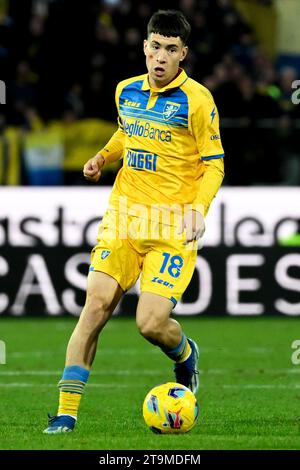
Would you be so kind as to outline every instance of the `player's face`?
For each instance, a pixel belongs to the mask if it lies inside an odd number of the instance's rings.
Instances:
[[[149,75],[150,85],[157,88],[163,87],[169,83],[176,76],[180,62],[186,57],[188,49],[187,46],[184,46],[180,37],[166,37],[156,33],[151,33],[146,41],[144,39],[144,52],[146,56],[146,63]]]

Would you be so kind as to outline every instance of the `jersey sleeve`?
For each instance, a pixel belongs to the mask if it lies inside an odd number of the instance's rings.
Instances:
[[[125,135],[122,122],[119,116],[118,119],[118,130],[113,134],[111,138],[105,146],[105,147],[101,149],[99,153],[103,156],[106,162],[112,162],[122,158],[123,156],[125,145]],[[115,98],[117,109],[119,114],[119,106],[120,86],[118,85],[116,89]]]
[[[196,110],[192,117],[192,131],[194,135],[201,160],[205,161],[213,159],[224,158],[224,152],[221,141],[219,126],[219,116],[217,108],[211,95],[205,98],[203,105]]]
[[[204,165],[204,172],[199,184],[197,195],[193,204],[193,209],[198,210],[205,216],[208,212],[210,205],[221,185],[224,177],[224,152],[221,141],[219,126],[219,117],[217,108],[212,97],[210,96],[206,98],[204,105],[200,107],[194,114],[192,118],[192,130],[195,137],[200,158]]]
[[[218,159],[212,159],[204,162],[205,170],[202,178],[200,182],[198,190],[197,195],[192,205],[192,208],[200,212],[205,216],[207,215],[210,206],[212,201],[219,189],[222,183],[224,176],[224,163],[222,158]]]

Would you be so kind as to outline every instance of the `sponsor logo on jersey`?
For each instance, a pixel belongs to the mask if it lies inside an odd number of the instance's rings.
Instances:
[[[220,135],[216,134],[214,136],[213,134],[210,138],[210,140],[219,140],[220,139]]]
[[[136,120],[132,123],[128,123],[123,117],[122,122],[124,127],[124,131],[129,137],[136,136],[147,138],[153,140],[157,140],[161,142],[171,142],[172,138],[172,134],[170,130],[163,130],[150,126],[152,125],[148,122],[142,124],[140,120]]]
[[[153,171],[155,172],[157,168],[157,158],[158,156],[156,154],[148,153],[145,151],[128,150],[126,155],[127,165],[128,166],[138,170],[146,170]]]
[[[165,120],[168,120],[175,115],[180,108],[180,104],[167,101],[164,107],[163,114]]]
[[[110,250],[102,250],[101,255],[101,259],[103,260],[107,258],[111,252]]]
[[[167,287],[172,288],[174,287],[174,284],[172,284],[159,278],[160,277],[152,277],[154,278],[150,281],[156,283],[161,284]]]

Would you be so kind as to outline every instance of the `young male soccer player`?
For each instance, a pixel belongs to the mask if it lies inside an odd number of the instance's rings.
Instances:
[[[136,314],[136,320],[140,333],[148,340],[159,347],[174,363],[175,380],[196,392],[198,388],[198,348],[193,340],[185,336],[178,322],[170,318],[172,310],[187,287],[194,271],[197,249],[197,240],[205,231],[204,217],[223,180],[223,149],[221,144],[217,109],[209,91],[186,75],[179,65],[187,55],[186,43],[191,27],[181,12],[169,10],[156,12],[149,21],[147,40],[143,41],[148,73],[119,82],[116,91],[116,100],[119,116],[119,128],[105,147],[84,165],[84,175],[89,181],[98,182],[104,164],[124,157],[124,162],[113,187],[108,210],[99,226],[98,244],[94,247],[88,281],[86,303],[68,344],[65,368],[59,385],[60,395],[57,415],[51,418],[45,433],[57,433],[73,431],[81,397],[87,381],[96,351],[98,336],[124,293],[132,287],[141,273],[141,291]]]

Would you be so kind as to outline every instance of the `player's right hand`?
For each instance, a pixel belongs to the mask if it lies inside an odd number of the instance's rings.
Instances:
[[[101,174],[101,170],[103,166],[105,161],[103,156],[100,154],[96,154],[93,158],[89,159],[84,166],[83,172],[84,176],[88,181],[95,182],[95,183],[99,181]]]

